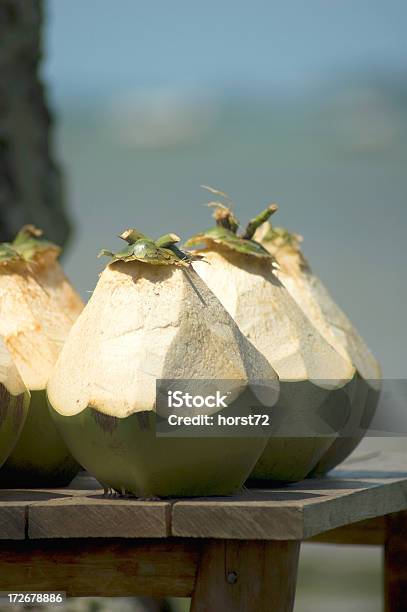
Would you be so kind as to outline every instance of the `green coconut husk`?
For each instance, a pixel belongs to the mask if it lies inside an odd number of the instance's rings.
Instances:
[[[244,230],[239,231],[239,223],[230,207],[230,199],[222,192],[210,188],[211,192],[227,200],[227,205],[219,201],[209,203],[215,210],[214,215],[216,226],[195,235],[186,242],[186,247],[195,248],[208,264],[196,263],[194,267],[217,296],[249,339],[267,358],[280,377],[280,396],[276,409],[283,427],[279,432],[272,436],[261,458],[253,470],[251,478],[255,480],[280,481],[294,481],[304,479],[332,445],[337,436],[337,430],[326,428],[325,433],[313,435],[307,424],[308,416],[328,412],[339,422],[344,419],[356,397],[354,370],[316,330],[278,280],[274,272],[277,267],[275,259],[256,238],[256,233],[277,209],[277,204],[272,204],[250,221]],[[329,389],[323,375],[319,376],[315,374],[307,379],[298,379],[294,365],[291,376],[287,376],[288,368],[283,357],[279,358],[268,349],[268,337],[272,341],[273,326],[277,337],[281,329],[288,328],[286,334],[297,334],[302,343],[316,347],[314,351],[308,348],[306,360],[309,365],[313,361],[313,354],[319,361],[321,372],[330,360],[337,364],[338,371],[347,372],[346,379],[338,383],[338,389]],[[239,295],[250,302],[247,314],[239,301]],[[261,333],[257,327],[258,316],[263,321]],[[258,302],[259,314],[254,313]]]
[[[31,403],[28,411],[28,403],[24,404],[27,416],[23,427],[21,423],[19,438],[0,471],[0,487],[15,488],[60,487],[68,485],[77,473],[80,467],[69,452],[50,415],[47,403],[45,390],[31,392]]]
[[[28,412],[30,401],[29,393],[27,392],[14,396],[2,385],[0,385],[0,467],[2,466],[13,450],[16,445],[23,428]]]
[[[363,438],[374,416],[380,396],[380,367],[361,337],[346,315],[336,303],[321,281],[313,272],[301,249],[302,237],[284,228],[274,226],[268,223],[257,229],[256,238],[276,259],[278,265],[277,276],[313,323],[336,349],[345,353],[357,370],[355,394],[351,413],[345,425],[334,442],[321,458],[311,472],[311,476],[319,477],[325,474],[347,458],[355,449]]]
[[[0,338],[0,468],[12,451],[16,444],[20,435],[26,419],[30,400],[30,395],[24,384],[10,353],[7,348],[2,338]]]
[[[157,437],[155,426],[156,414],[150,411],[138,412],[125,418],[115,418],[88,407],[80,413],[73,416],[64,416],[52,410],[53,418],[71,452],[86,469],[102,484],[122,494],[140,497],[169,497],[227,495],[239,490],[249,474],[267,441],[266,438],[247,437],[215,438],[177,438]]]
[[[179,237],[175,234],[167,234],[155,240],[130,227],[119,236],[129,244],[126,248],[117,252],[103,250],[100,254],[112,258],[101,276],[89,302],[73,327],[48,384],[48,395],[52,416],[66,444],[77,460],[105,486],[124,494],[146,497],[224,495],[239,490],[265,447],[267,437],[161,437],[156,434],[156,381],[160,379],[181,380],[232,380],[238,388],[247,388],[251,380],[266,379],[278,387],[277,377],[263,356],[248,342],[219,302],[191,267],[192,261],[202,259],[178,248]]]
[[[354,401],[356,382],[353,378],[349,383],[340,388],[329,392],[313,381],[280,381],[280,395],[276,410],[281,414],[279,419],[283,429],[279,430],[277,434],[272,435],[261,457],[255,466],[250,477],[251,483],[255,484],[259,481],[271,481],[292,482],[303,480],[335,443],[338,435],[327,426],[324,433],[323,423],[320,431],[312,433],[310,427],[309,414],[327,416],[331,425],[336,418],[336,426],[335,431],[339,430],[352,408]],[[297,432],[302,430],[302,435],[298,437],[289,436],[290,431]],[[285,437],[281,432],[288,432]],[[271,419],[273,425],[273,413]]]
[[[352,404],[352,419],[350,423],[348,422],[346,428],[346,435],[342,430],[332,445],[326,451],[308,475],[310,477],[320,477],[325,475],[345,460],[358,446],[363,439],[374,417],[380,398],[380,390],[374,387],[362,377],[358,374],[357,383],[357,401]],[[349,430],[353,431],[353,435],[348,435]]]
[[[25,225],[12,242],[0,244],[0,290],[3,296],[0,305],[0,333],[25,385],[31,393],[31,401],[29,411],[18,440],[0,473],[0,487],[26,487],[63,486],[68,483],[79,469],[57,431],[48,411],[45,393],[45,386],[62,344],[75,318],[83,307],[82,302],[65,277],[57,259],[61,251],[60,247],[42,238],[42,231],[31,225]]]

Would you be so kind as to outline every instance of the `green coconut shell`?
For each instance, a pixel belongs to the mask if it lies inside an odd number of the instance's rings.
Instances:
[[[249,480],[277,481],[290,482],[304,479],[334,442],[351,409],[349,405],[354,400],[357,375],[352,365],[343,359],[312,325],[297,304],[274,275],[268,261],[255,257],[243,257],[238,253],[222,247],[200,251],[209,263],[198,262],[194,267],[239,325],[240,329],[254,345],[269,361],[280,377],[280,397],[272,412],[271,427],[277,420],[282,422],[284,435],[280,431],[272,434],[263,456],[255,467]],[[287,360],[299,352],[299,363],[303,358],[302,347],[306,347],[305,359],[306,367],[301,370],[290,368],[293,381],[289,379],[290,369],[284,363],[284,355],[277,360],[276,353],[280,348],[274,340],[281,333],[286,346],[293,346]],[[306,427],[307,423],[313,420],[317,414],[328,410],[337,426],[320,433]],[[325,384],[336,375],[338,387],[327,389]],[[332,358],[336,360],[337,370],[329,369]],[[235,293],[229,289],[229,285],[237,287]],[[273,341],[276,345],[276,351],[270,349]],[[247,274],[248,282],[244,291],[244,284]],[[318,365],[312,363],[314,355]],[[263,304],[270,304],[267,311]],[[256,313],[257,303],[260,309]],[[308,348],[313,341],[313,348]]]
[[[185,245],[198,249],[198,254],[205,256],[205,262],[197,262],[193,266],[235,320],[244,334],[268,360],[280,378],[280,398],[273,408],[271,417],[272,433],[265,450],[250,476],[250,481],[290,482],[304,479],[335,442],[342,423],[349,419],[356,393],[356,372],[350,361],[336,350],[320,333],[277,278],[275,259],[259,241],[256,233],[277,209],[275,204],[270,205],[261,213],[250,221],[245,231],[238,233],[239,224],[228,205],[213,201],[216,226],[189,239]],[[222,198],[231,201],[223,193],[209,189]],[[327,425],[317,417],[325,414]]]
[[[320,477],[325,475],[331,470],[344,461],[356,448],[363,439],[376,411],[380,396],[380,390],[374,388],[364,379],[358,375],[357,388],[357,395],[358,401],[354,402],[352,408],[352,436],[344,435],[351,430],[347,426],[344,429],[310,472],[309,477]]]
[[[2,385],[0,385],[0,467],[2,466],[16,445],[23,428],[29,410],[30,398],[29,393],[27,392],[14,396]]]
[[[157,437],[155,427],[156,414],[151,411],[137,412],[125,418],[115,418],[99,412],[93,408],[89,407],[73,416],[63,416],[52,409],[53,419],[71,452],[85,469],[89,471],[99,482],[121,493],[131,494],[140,497],[157,497],[228,495],[241,488],[265,446],[267,438],[255,437],[201,438],[183,438]]]
[[[300,247],[302,237],[284,229],[265,224],[257,232],[255,237],[275,257],[278,264],[276,275],[322,335],[338,350],[345,353],[354,365],[357,379],[352,412],[337,438],[310,472],[309,477],[321,477],[346,459],[360,443],[369,427],[376,411],[380,396],[381,378],[380,366],[347,316],[336,303],[322,282],[313,272]]]
[[[263,453],[253,470],[250,477],[250,482],[263,481],[295,482],[304,479],[335,443],[339,431],[343,422],[347,419],[353,408],[357,382],[353,379],[342,388],[328,391],[310,381],[280,381],[280,397],[274,409],[275,416],[271,415],[271,423],[275,425],[276,432],[271,436]],[[294,433],[301,431],[301,437],[291,437],[280,435],[291,429]],[[314,416],[318,416],[318,432],[314,426]]]
[[[0,471],[0,487],[15,488],[61,487],[68,485],[79,470],[79,466],[69,452],[50,415],[45,390],[31,391],[31,400],[28,414],[19,437],[17,443]]]

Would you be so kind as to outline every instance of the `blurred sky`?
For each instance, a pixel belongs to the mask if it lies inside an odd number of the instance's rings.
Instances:
[[[403,0],[294,0],[286,1],[258,0],[244,1],[208,0],[201,2],[186,0],[161,1],[107,0],[48,0],[49,25],[46,43],[48,54],[45,72],[58,99],[79,98],[127,90],[142,85],[201,86],[239,87],[245,90],[271,88],[276,91],[309,86],[315,81],[337,72],[357,70],[404,70],[407,66],[407,2]]]
[[[57,155],[65,167],[67,199],[76,230],[64,263],[75,285],[87,299],[105,262],[95,257],[100,248],[118,248],[117,234],[126,227],[136,225],[144,232],[156,236],[173,230],[184,238],[212,224],[200,184],[216,186],[233,196],[237,216],[244,222],[272,200],[281,206],[274,222],[304,235],[304,253],[380,359],[387,377],[407,377],[406,275],[407,189],[407,2],[403,0],[309,0],[232,2],[223,0],[161,2],[133,0],[48,0],[44,46],[46,53],[43,69],[57,121],[55,136]]]

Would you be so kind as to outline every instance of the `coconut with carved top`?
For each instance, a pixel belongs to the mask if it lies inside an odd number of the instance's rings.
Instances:
[[[82,465],[107,487],[121,493],[144,497],[211,495],[228,494],[240,488],[264,449],[267,438],[258,436],[218,437],[211,436],[179,437],[155,435],[158,421],[156,384],[161,380],[178,381],[188,391],[190,381],[229,381],[232,397],[236,399],[249,388],[252,381],[265,380],[273,402],[278,394],[278,381],[275,373],[266,360],[243,335],[219,301],[191,267],[191,257],[177,249],[178,237],[172,233],[153,241],[133,228],[121,233],[128,246],[118,253],[101,251],[112,259],[103,272],[88,303],[74,325],[58,359],[47,390],[54,420],[72,453]],[[234,402],[228,407],[233,411]]]
[[[68,451],[49,414],[45,390],[48,379],[64,341],[74,321],[83,308],[82,301],[66,278],[57,260],[60,250],[57,246],[41,238],[41,232],[32,226],[24,226],[13,242],[0,244],[0,333],[25,386],[29,389],[31,396],[29,412],[17,444],[0,471],[0,486],[23,487],[52,486],[63,486],[72,479],[79,467]]]
[[[322,475],[344,460],[356,447],[363,437],[374,415],[379,399],[381,384],[381,370],[377,361],[356,329],[347,316],[336,303],[322,282],[313,272],[300,247],[302,237],[283,228],[273,226],[267,222],[256,231],[255,238],[273,255],[279,267],[274,271],[276,275],[324,338],[334,346],[336,350],[353,364],[357,372],[357,391],[351,412],[337,439],[319,461],[313,471],[313,475]]]
[[[274,204],[250,221],[245,231],[238,233],[239,224],[232,212],[226,194],[210,189],[228,205],[218,200],[209,204],[215,207],[216,226],[193,237],[186,243],[186,247],[194,247],[205,260],[193,262],[193,267],[220,300],[246,336],[267,359],[280,378],[280,398],[271,418],[273,433],[263,454],[252,473],[252,478],[261,480],[292,481],[304,478],[316,465],[335,440],[340,425],[349,411],[354,400],[356,372],[351,362],[327,341],[305,315],[275,274],[275,263],[270,253],[253,238],[255,231],[277,210]]]
[[[11,355],[2,339],[0,337],[0,468],[12,451],[16,444],[21,433],[28,411],[30,396],[12,359]]]

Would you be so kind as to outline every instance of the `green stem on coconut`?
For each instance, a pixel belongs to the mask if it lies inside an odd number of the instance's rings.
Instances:
[[[244,239],[251,240],[253,237],[257,229],[268,220],[271,215],[275,213],[278,209],[278,205],[274,203],[269,205],[266,209],[257,215],[257,216],[250,220],[242,237]]]
[[[118,237],[122,239],[131,245],[136,243],[138,240],[143,239],[150,239],[135,228],[130,228],[125,230]]]
[[[164,235],[160,237],[155,241],[158,246],[163,247],[170,247],[180,242],[181,238],[175,234],[174,233],[170,233]]]

